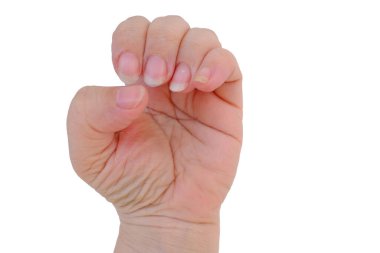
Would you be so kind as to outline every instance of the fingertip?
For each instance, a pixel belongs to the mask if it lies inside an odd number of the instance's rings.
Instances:
[[[208,66],[201,66],[201,67],[197,72],[192,81],[192,86],[193,86],[197,89],[205,92],[209,92],[215,89],[215,85],[216,86],[220,85],[220,82],[215,83],[215,70]]]
[[[159,56],[155,55],[151,55],[148,59],[145,66],[144,73],[144,83],[148,86],[152,87],[156,87],[162,85],[165,81],[167,74],[167,64],[164,59],[163,59]]]
[[[193,80],[195,82],[201,84],[205,84],[209,82],[211,75],[211,71],[210,67],[204,66],[200,68],[200,69],[196,74]]]
[[[124,52],[119,56],[117,72],[119,77],[126,85],[130,85],[136,83],[140,76],[141,69],[139,60],[135,54],[128,52]]]
[[[176,68],[175,72],[172,79],[170,83],[169,89],[173,92],[181,92],[185,90],[188,87],[190,79],[191,79],[191,71],[189,66],[185,63],[179,63]]]
[[[140,74],[142,67],[144,48],[146,36],[146,33],[150,23],[146,18],[139,16],[135,16],[127,19],[119,24],[115,30],[112,35],[112,43],[111,47],[112,55],[112,62],[116,73],[119,75],[120,79],[127,84],[133,83],[135,78],[134,73],[128,73],[132,70],[127,70],[127,75],[120,74],[120,69],[119,62],[123,56],[122,55],[126,53],[134,54],[134,57],[137,57],[139,65],[139,74]],[[136,69],[132,63],[128,63],[131,65],[132,69]]]
[[[192,85],[199,90],[207,92],[213,91],[221,86],[225,83],[228,83],[238,78],[238,72],[237,63],[235,57],[228,50],[221,48],[215,48],[208,53],[203,60],[201,64],[192,81]]]

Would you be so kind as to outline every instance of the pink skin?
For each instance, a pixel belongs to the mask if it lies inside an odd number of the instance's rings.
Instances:
[[[127,52],[123,52],[119,57],[119,63],[117,67],[120,78],[127,84],[134,83],[138,80],[141,70],[140,71],[140,66],[138,58],[132,53]]]
[[[176,68],[175,72],[169,86],[169,89],[174,92],[180,92],[185,90],[188,86],[191,79],[191,71],[189,66],[185,63],[179,63]]]
[[[115,69],[119,76],[128,86],[124,87],[86,87],[81,89],[74,98],[70,107],[67,123],[71,161],[79,176],[115,206],[121,222],[120,235],[114,252],[134,252],[134,248],[146,252],[204,252],[213,253],[218,251],[219,225],[219,213],[221,205],[233,182],[239,158],[242,138],[242,78],[237,62],[231,53],[221,47],[214,33],[205,29],[191,29],[182,18],[176,16],[160,17],[151,23],[142,17],[132,17],[118,26],[113,36],[113,61]],[[195,45],[193,41],[203,41]]]

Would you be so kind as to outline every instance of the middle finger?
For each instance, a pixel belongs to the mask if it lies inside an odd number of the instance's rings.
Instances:
[[[154,20],[150,25],[148,29],[144,55],[144,81],[148,86],[155,87],[168,82],[174,73],[178,51],[182,39],[189,28],[188,24],[185,20],[178,16],[167,16],[165,17],[160,17]]]

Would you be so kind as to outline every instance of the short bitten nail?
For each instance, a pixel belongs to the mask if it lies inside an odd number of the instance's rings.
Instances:
[[[191,72],[189,66],[185,63],[180,63],[176,68],[175,72],[169,87],[172,92],[180,92],[187,88],[189,82],[191,78]]]
[[[144,72],[144,80],[145,84],[149,86],[154,87],[161,85],[165,81],[167,72],[167,67],[166,63],[161,57],[157,56],[153,55],[155,56],[150,56],[147,61]]]
[[[193,81],[195,82],[202,83],[207,83],[209,81],[211,73],[210,69],[206,67],[207,68],[203,68],[199,71],[198,72],[195,77]]]
[[[120,55],[119,59],[118,68],[118,74],[121,80],[127,85],[135,83],[139,78],[140,71],[139,62],[139,61],[135,54],[127,52],[125,52]]]

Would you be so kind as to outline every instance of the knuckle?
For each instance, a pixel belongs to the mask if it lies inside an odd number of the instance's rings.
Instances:
[[[85,110],[86,100],[87,97],[90,89],[89,86],[85,86],[81,88],[75,93],[75,94],[70,104],[68,116],[68,119],[72,119],[74,116],[74,118],[79,115],[82,115],[84,110]]]
[[[186,37],[186,43],[187,43],[192,47],[199,48],[211,46],[212,47],[219,47],[220,43],[216,35],[212,30],[205,28],[192,28],[188,33]]]
[[[137,27],[138,24],[145,23],[149,23],[149,20],[142,16],[132,16],[123,21],[118,25],[113,33],[113,37],[118,36],[116,35],[122,34],[127,30],[133,30],[134,27]]]
[[[178,37],[174,34],[161,29],[162,30],[156,30],[149,33],[149,41],[155,41],[153,42],[154,46],[152,47],[170,47],[178,41]]]
[[[77,92],[75,96],[76,97],[86,97],[88,94],[90,87],[91,86],[84,86],[80,88]]]
[[[223,48],[222,48],[219,53],[220,53],[221,56],[227,57],[231,59],[234,59],[235,58],[232,52],[227,49]]]
[[[124,22],[133,22],[131,23],[138,22],[149,22],[147,18],[143,16],[139,15],[135,15],[137,16],[132,16],[126,19]]]
[[[192,28],[192,29],[195,33],[196,34],[200,35],[198,36],[207,37],[209,39],[218,39],[218,37],[216,33],[212,30],[208,28]]]
[[[84,86],[78,90],[75,95],[72,101],[72,104],[78,104],[83,105],[90,95],[91,87],[93,86]]]
[[[169,24],[185,25],[188,26],[188,24],[181,16],[175,15],[170,15],[166,16],[163,16],[155,18],[152,22],[152,24],[168,25]]]
[[[213,57],[217,59],[220,59],[227,64],[231,66],[237,65],[236,64],[237,62],[235,56],[234,57],[233,53],[226,49],[222,48],[219,49],[221,50],[214,50],[214,55]]]
[[[152,22],[149,29],[149,34],[153,36],[158,36],[158,37],[162,36],[169,37],[177,37],[181,34],[182,36],[184,32],[185,31],[189,29],[189,25],[188,24],[182,17],[178,16],[166,16],[164,17],[159,17],[152,21]]]

